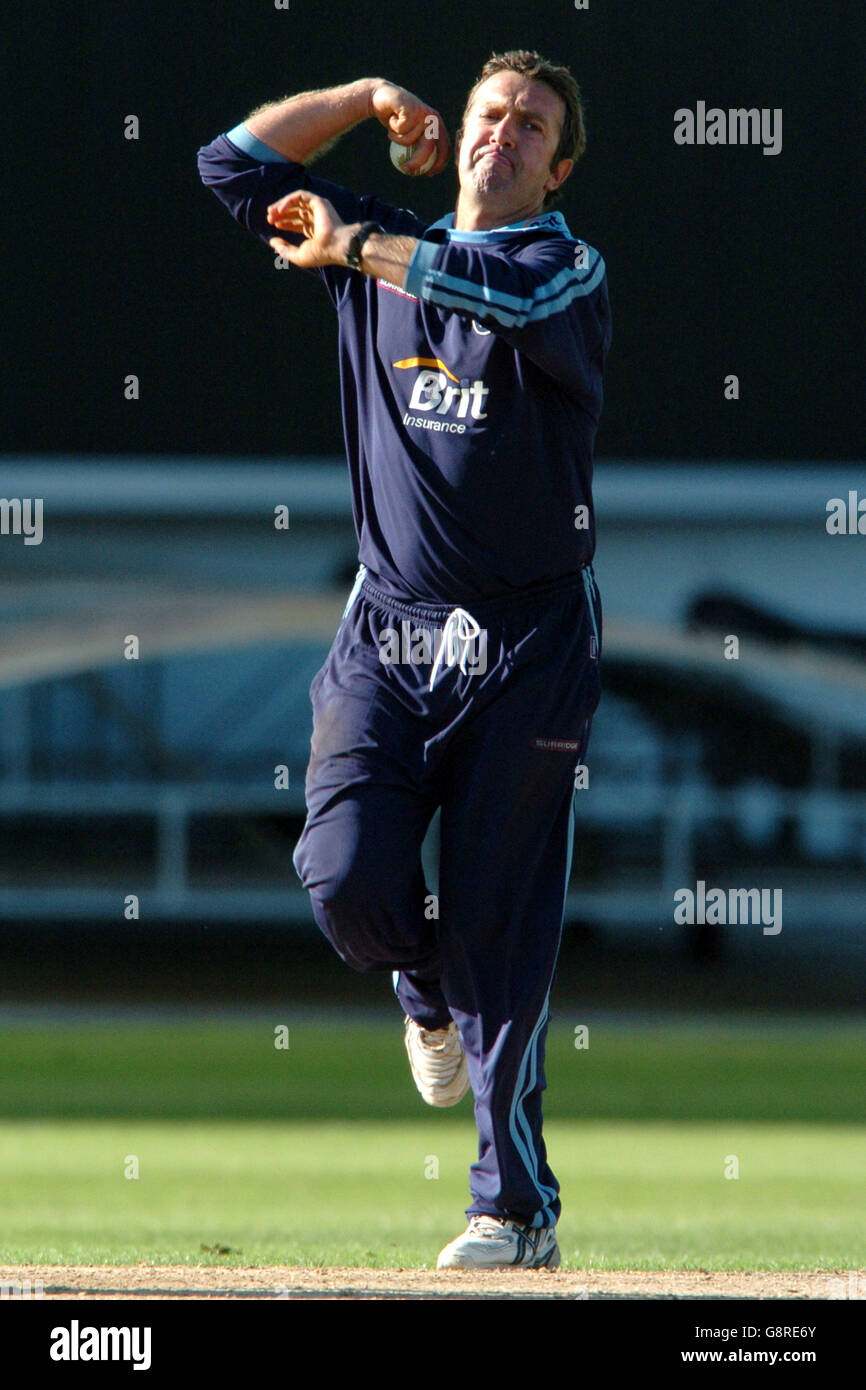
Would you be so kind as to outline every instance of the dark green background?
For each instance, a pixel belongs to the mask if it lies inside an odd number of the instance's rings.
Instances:
[[[866,12],[844,3],[827,9],[808,0],[643,3],[591,0],[589,11],[576,11],[571,0],[352,4],[298,0],[279,12],[270,0],[233,0],[39,6],[12,2],[5,5],[5,103],[7,351],[3,374],[5,451],[335,454],[342,450],[332,308],[313,278],[273,268],[270,251],[239,229],[198,179],[195,151],[264,101],[374,73],[403,83],[440,108],[452,132],[475,73],[491,50],[527,45],[571,66],[584,91],[590,143],[562,205],[573,231],[600,248],[607,261],[615,332],[598,454],[627,457],[858,458],[861,454],[864,37]],[[432,220],[454,205],[455,173],[410,183],[389,166],[385,131],[371,123],[354,131],[317,167],[328,177],[412,207]],[[702,99],[710,105],[783,108],[783,149],[773,158],[756,147],[679,147],[673,142],[674,111]],[[138,373],[142,395],[133,408],[123,398],[123,376]],[[740,375],[741,400],[723,400],[723,377]],[[124,140],[124,116],[140,117],[141,139]]]

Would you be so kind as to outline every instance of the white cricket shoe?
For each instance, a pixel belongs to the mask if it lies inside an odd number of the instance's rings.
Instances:
[[[467,1062],[456,1024],[452,1021],[448,1028],[433,1031],[427,1030],[406,1015],[404,1037],[412,1074],[418,1090],[425,1101],[432,1106],[445,1107],[456,1105],[467,1092],[469,1085]]]
[[[504,1219],[487,1215],[476,1215],[471,1218],[467,1230],[443,1249],[438,1257],[437,1269],[476,1269],[509,1267],[557,1269],[560,1265],[561,1259],[554,1226],[543,1228],[532,1228]]]

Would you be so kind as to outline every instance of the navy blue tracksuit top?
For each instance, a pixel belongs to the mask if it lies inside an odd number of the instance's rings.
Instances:
[[[389,233],[420,238],[404,288],[338,266],[317,270],[338,313],[342,411],[360,561],[383,592],[397,599],[464,604],[542,585],[577,572],[592,559],[596,538],[591,489],[593,446],[602,404],[602,372],[612,336],[605,267],[599,252],[573,236],[560,212],[541,214],[529,222],[485,231],[455,231],[453,212],[428,226],[411,212],[322,179],[270,149],[241,125],[198,151],[199,173],[240,224],[267,243],[277,232],[266,220],[267,206],[290,192],[303,188],[329,199],[344,222],[375,220]]]

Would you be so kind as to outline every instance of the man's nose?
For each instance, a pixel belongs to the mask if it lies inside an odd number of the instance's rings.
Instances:
[[[495,124],[491,131],[491,137],[498,144],[514,145],[514,130],[511,116],[505,116],[499,122]]]

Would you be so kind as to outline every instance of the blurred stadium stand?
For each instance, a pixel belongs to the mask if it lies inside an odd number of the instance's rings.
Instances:
[[[304,816],[303,787],[311,724],[308,689],[335,632],[357,564],[347,471],[343,461],[107,458],[95,461],[5,458],[3,496],[43,498],[44,536],[40,546],[1,536],[0,727],[0,921],[122,921],[124,897],[136,893],[149,920],[283,925],[312,933],[312,919],[290,859]],[[694,929],[673,927],[673,891],[702,879],[709,885],[784,889],[783,951],[820,939],[844,951],[862,952],[866,906],[866,682],[863,538],[826,534],[826,503],[857,485],[853,467],[602,463],[597,464],[598,580],[604,607],[603,698],[591,736],[589,790],[581,794],[567,920],[605,934],[663,932],[672,944]],[[761,931],[736,926],[727,932],[733,950],[763,950]],[[435,822],[424,852],[435,889]],[[739,659],[725,659],[723,638],[739,634]],[[122,656],[130,633],[141,644],[138,661]],[[289,508],[289,529],[274,528],[276,506]],[[278,766],[288,768],[288,788],[274,786]]]

